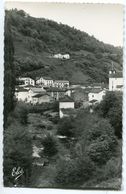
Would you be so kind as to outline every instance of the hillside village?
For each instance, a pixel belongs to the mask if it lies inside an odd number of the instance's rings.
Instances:
[[[117,72],[112,68],[109,72],[109,84],[108,86],[103,83],[95,83],[91,85],[75,85],[70,84],[69,80],[53,80],[52,78],[43,76],[41,77],[37,77],[36,80],[31,79],[33,78],[27,77],[21,77],[17,78],[17,82],[18,84],[16,87],[15,92],[15,96],[18,101],[24,101],[22,102],[33,104],[33,105],[45,103],[51,103],[55,101],[59,101],[59,113],[60,119],[64,115],[62,111],[62,109],[73,109],[75,108],[75,104],[79,104],[80,107],[86,108],[101,102],[107,91],[122,91],[123,89],[123,81],[122,72]]]
[[[5,12],[5,43],[4,86],[4,165],[4,185],[8,187],[52,188],[93,189],[121,189],[122,171],[122,103],[123,87],[122,62],[123,49],[102,42],[84,32],[63,24],[58,23],[44,18],[35,18],[29,15],[22,10],[12,9]],[[13,176],[13,169],[17,170],[21,169],[23,173],[21,177]]]

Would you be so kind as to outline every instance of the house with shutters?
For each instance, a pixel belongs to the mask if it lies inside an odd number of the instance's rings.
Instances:
[[[53,84],[54,87],[63,88],[68,88],[69,86],[69,81],[67,80],[55,80]]]
[[[28,77],[19,77],[17,80],[20,82],[22,82],[21,86],[23,87],[24,86],[30,85],[34,86],[35,84],[35,82],[32,78]]]
[[[36,84],[39,85],[43,85],[45,87],[52,87],[53,85],[53,79],[52,78],[43,76],[44,77],[37,78],[36,80]]]

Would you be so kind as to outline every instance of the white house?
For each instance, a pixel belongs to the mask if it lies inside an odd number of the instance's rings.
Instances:
[[[68,54],[64,54],[63,57],[63,59],[70,59],[70,55]]]
[[[98,89],[99,88],[95,88],[91,90],[88,94],[88,98],[89,104],[95,103],[99,102],[98,103],[102,101],[104,96],[105,96],[106,92],[106,90]]]
[[[27,98],[28,96],[29,90],[22,88],[20,88],[15,91],[15,96],[18,101],[22,101],[27,102]]]
[[[67,87],[65,88],[69,87],[69,81],[67,80],[55,80],[53,84],[54,87],[58,87],[60,88]]]
[[[45,94],[46,92],[47,91],[42,88],[44,87],[38,88],[34,88],[36,87],[32,88],[28,91],[27,100],[28,103],[33,103],[33,98],[32,97],[38,94],[43,94],[41,93]]]
[[[116,72],[115,70],[111,70],[110,72],[109,70],[109,91],[122,91],[123,89],[123,77],[122,72]]]
[[[63,55],[59,53],[54,55],[53,54],[53,58],[62,59],[70,59],[70,55],[69,54],[65,54]]]
[[[68,96],[63,97],[65,98],[60,99],[59,104],[59,115],[61,119],[64,115],[63,113],[63,109],[74,109],[75,105],[74,100],[70,97]]]
[[[41,94],[37,94],[33,96],[32,97],[32,104],[36,104],[49,103],[53,100],[52,99],[48,94],[39,93]]]
[[[19,77],[18,80],[23,82],[24,84],[21,85],[24,86],[31,85],[34,86],[35,84],[35,82],[32,78],[28,77]]]
[[[41,77],[36,80],[36,84],[46,86],[44,87],[49,87],[53,86],[53,80],[49,77]]]

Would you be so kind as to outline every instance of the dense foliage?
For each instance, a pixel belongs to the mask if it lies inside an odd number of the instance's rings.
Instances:
[[[44,148],[41,152],[39,160],[47,158],[49,163],[46,167],[42,166],[37,166],[38,172],[37,177],[38,181],[45,181],[47,185],[51,184],[58,187],[75,187],[77,188],[97,185],[104,181],[121,178],[121,143],[122,125],[122,93],[108,92],[103,100],[99,105],[95,107],[94,112],[91,114],[88,109],[77,109],[77,116],[59,119],[55,116],[47,115],[48,111],[55,113],[59,110],[59,106],[58,102],[50,103],[45,103],[41,105],[35,105],[20,103],[16,103],[14,108],[14,94],[15,76],[24,75],[30,76],[34,78],[40,75],[48,75],[55,79],[68,79],[73,83],[81,83],[97,81],[98,82],[107,82],[108,78],[108,70],[113,60],[116,69],[120,70],[122,65],[122,49],[105,44],[99,41],[85,33],[70,27],[66,25],[58,24],[52,21],[40,18],[35,18],[31,17],[23,11],[12,10],[6,11],[5,28],[5,71],[4,110],[6,122],[4,133],[4,185],[7,186],[30,186],[30,178],[35,179],[34,173],[37,169],[33,167],[32,146],[36,143]],[[24,173],[20,181],[16,183],[12,174],[12,169],[19,166],[23,169]],[[71,57],[69,60],[61,60],[52,58],[52,55],[58,53],[69,53]],[[39,179],[39,172],[43,177]],[[51,176],[51,180],[47,179]],[[29,119],[31,115],[31,120]]]
[[[16,106],[11,116],[10,114],[8,118],[7,126],[4,133],[4,185],[7,186],[15,186],[13,185],[20,186],[28,186],[30,179],[31,174],[32,154],[32,148],[31,139],[28,132],[26,123],[27,117],[26,113],[25,115],[26,108],[25,109],[23,105],[20,104]],[[19,180],[14,178],[17,178],[11,174],[14,168],[18,169],[20,167],[22,170],[23,168],[23,174]]]
[[[43,154],[47,157],[51,157],[55,155],[55,153],[56,155],[58,151],[58,147],[56,138],[55,138],[52,136],[48,134],[44,139],[43,137],[42,144],[44,147],[44,149]]]
[[[15,77],[14,60],[14,49],[12,35],[11,27],[10,23],[10,19],[8,15],[6,15],[5,20],[5,34],[4,45],[5,43],[4,52],[4,122],[5,120],[4,125],[7,120],[8,114],[13,110],[14,106],[14,97],[15,81]]]
[[[108,92],[102,102],[97,106],[96,105],[96,110],[100,116],[105,117],[103,118],[108,118],[110,122],[110,123],[113,127],[115,129],[115,133],[117,137],[121,138],[122,136],[122,101],[123,103],[122,98],[122,93],[120,92]]]
[[[6,15],[10,17],[10,25],[12,29],[12,35],[14,38],[14,45],[15,49],[14,62],[16,69],[16,76],[21,75],[30,76],[34,78],[41,75],[45,75],[50,76],[55,79],[69,79],[73,83],[77,83],[94,82],[92,81],[101,82],[107,82],[108,78],[108,71],[113,60],[115,68],[120,70],[122,67],[122,49],[118,47],[111,46],[99,41],[92,36],[90,36],[86,33],[62,24],[59,24],[53,21],[41,18],[34,18],[30,16],[23,11],[14,9],[10,11],[6,11]],[[62,53],[63,54],[69,53],[71,57],[69,60],[61,60],[52,58],[52,54]]]

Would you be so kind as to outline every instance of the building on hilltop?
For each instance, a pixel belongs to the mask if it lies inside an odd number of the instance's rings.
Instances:
[[[116,72],[115,70],[110,70],[109,73],[109,91],[122,91],[123,89],[123,73],[120,71]]]
[[[19,76],[18,81],[23,83],[21,84],[22,88],[24,86],[30,85],[34,86],[35,84],[35,82],[32,78],[28,77],[20,77]],[[20,85],[20,84],[19,83],[19,85]]]
[[[67,80],[55,80],[53,84],[54,87],[64,88],[68,88],[69,86],[69,81]]]
[[[38,85],[42,85],[46,87],[50,87],[53,86],[53,82],[52,78],[48,77],[41,77],[36,79],[36,84]]]
[[[75,103],[74,101],[71,97],[67,96],[63,97],[65,98],[60,99],[59,104],[59,114],[60,118],[64,117],[63,111],[65,110],[63,109],[74,109],[75,107]]]
[[[53,58],[60,59],[66,59],[66,60],[70,59],[70,55],[68,54],[64,54],[64,55],[59,53],[58,54],[54,54],[53,57]]]

